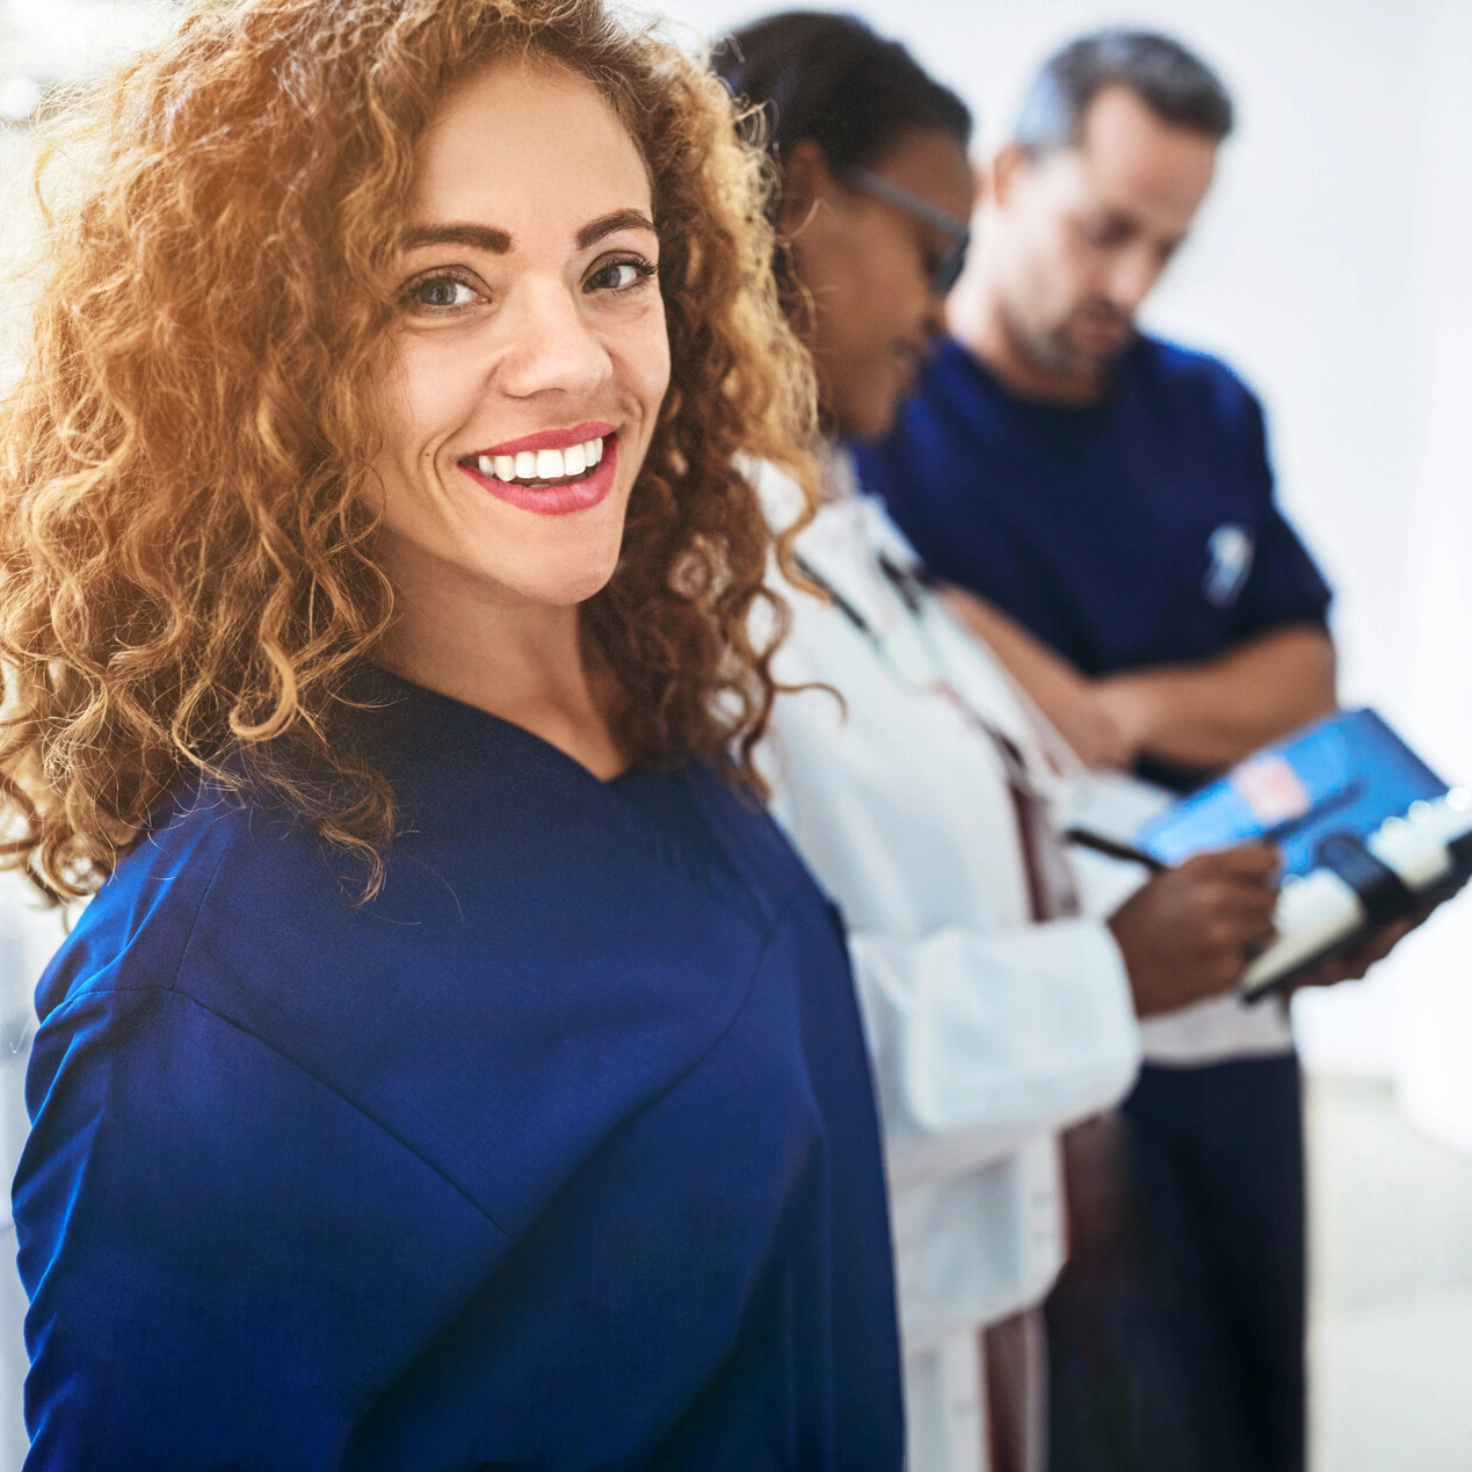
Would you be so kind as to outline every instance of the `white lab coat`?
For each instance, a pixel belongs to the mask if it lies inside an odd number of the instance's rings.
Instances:
[[[880,549],[903,566],[915,558],[876,500],[858,495],[846,459],[828,466],[832,498],[797,543],[800,556],[861,616],[881,648],[838,608],[783,586],[794,624],[774,668],[782,683],[831,685],[780,696],[760,760],[774,787],[773,810],[818,878],[844,911],[884,1124],[905,1354],[911,1472],[977,1472],[984,1437],[977,1330],[1043,1299],[1063,1261],[1064,1230],[1056,1132],[1120,1099],[1134,1078],[1141,1047],[1122,958],[1105,923],[1092,917],[1032,923],[1014,807],[995,745],[933,684],[941,677],[1022,751],[1040,788],[1052,780],[1034,728],[1007,676],[985,648],[927,594],[913,613],[876,562]],[[791,502],[790,486],[768,469],[762,493],[774,521]]]

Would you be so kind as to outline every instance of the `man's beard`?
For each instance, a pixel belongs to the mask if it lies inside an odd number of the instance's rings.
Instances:
[[[1108,302],[1094,298],[1080,306],[1059,326],[1049,329],[1029,329],[1027,325],[1015,319],[1010,323],[1012,335],[1022,345],[1027,356],[1039,371],[1064,377],[1088,377],[1103,370],[1131,344],[1135,334],[1133,318]],[[1117,344],[1105,351],[1091,350],[1080,345],[1075,336],[1076,324],[1085,314],[1102,325],[1116,326],[1119,334]]]

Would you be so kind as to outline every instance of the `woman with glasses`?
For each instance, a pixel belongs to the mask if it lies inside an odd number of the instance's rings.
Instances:
[[[973,179],[966,151],[972,122],[960,99],[928,78],[899,44],[883,41],[859,22],[843,17],[796,12],[759,22],[717,47],[716,66],[730,87],[766,110],[770,146],[783,174],[778,222],[787,244],[789,313],[805,336],[818,368],[822,406],[828,429],[869,438],[883,435],[942,323],[941,304],[961,269],[968,238]]]
[[[783,187],[774,207],[785,242],[786,300],[816,359],[827,433],[825,506],[796,540],[796,562],[809,590],[793,596],[793,630],[773,669],[795,691],[779,700],[763,756],[776,788],[776,810],[810,865],[844,910],[885,1123],[904,1343],[910,1472],[1036,1472],[1042,1465],[1046,1375],[1037,1309],[1064,1260],[1065,1236],[1056,1133],[1122,1096],[1139,1060],[1135,1014],[1168,1009],[1232,987],[1248,950],[1271,934],[1273,856],[1265,849],[1209,857],[1151,881],[1106,919],[1081,915],[1075,875],[1049,812],[1061,743],[1037,726],[997,662],[952,616],[883,509],[858,486],[840,439],[884,432],[942,320],[942,302],[960,267],[971,203],[967,109],[900,48],[849,17],[793,12],[753,24],[717,54],[731,90],[765,107]],[[764,485],[774,523],[790,522],[802,499],[788,477],[771,470]],[[1109,1203],[1082,1203],[1097,1223]]]
[[[738,143],[728,96],[702,65],[588,0],[249,0],[207,7],[92,95],[69,161],[95,170],[56,205],[29,369],[2,409],[0,642],[8,693],[0,728],[8,858],[50,895],[95,895],[41,984],[27,1099],[35,1123],[13,1191],[32,1365],[25,1393],[33,1469],[166,1472],[504,1467],[898,1472],[902,1455],[898,1354],[878,1125],[846,954],[832,910],[761,808],[749,758],[775,693],[766,649],[747,635],[774,543],[743,465],[775,459],[810,482],[811,370],[777,303],[762,155]]]

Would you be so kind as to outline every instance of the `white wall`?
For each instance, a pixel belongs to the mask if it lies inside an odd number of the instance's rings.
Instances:
[[[1119,6],[1088,0],[848,0],[879,28],[906,39],[922,62],[964,96],[981,118],[981,146],[999,143],[1033,68],[1053,46],[1086,29],[1119,22],[1166,28],[1217,65],[1237,98],[1241,120],[1194,238],[1146,310],[1151,327],[1227,357],[1260,390],[1268,406],[1282,499],[1338,590],[1335,618],[1345,700],[1375,704],[1449,776],[1472,780],[1472,597],[1465,589],[1472,536],[1467,400],[1472,394],[1466,339],[1472,334],[1472,5],[1466,0],[1163,0]],[[1472,899],[1441,916],[1366,984],[1299,1000],[1296,1017],[1304,1053],[1319,1066],[1388,1075],[1399,1066],[1422,1121],[1472,1144],[1472,1085],[1459,1082],[1472,1051]],[[665,11],[709,35],[766,12],[726,0],[670,0]]]
[[[1411,584],[1409,605],[1407,721],[1446,768],[1472,781],[1472,488],[1468,484],[1472,455],[1472,359],[1468,352],[1472,297],[1468,247],[1472,231],[1472,4],[1439,4],[1426,34],[1418,206],[1414,261],[1417,409],[1416,495],[1409,509]],[[1472,905],[1466,900],[1418,942],[1396,975],[1399,990],[1391,1038],[1402,1106],[1418,1124],[1465,1150],[1472,1151]]]

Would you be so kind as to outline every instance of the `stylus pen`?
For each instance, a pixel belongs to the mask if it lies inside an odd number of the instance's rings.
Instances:
[[[1063,832],[1065,840],[1093,850],[1113,859],[1140,864],[1153,872],[1162,872],[1170,866],[1144,850],[1103,836],[1082,828],[1070,827]]]

